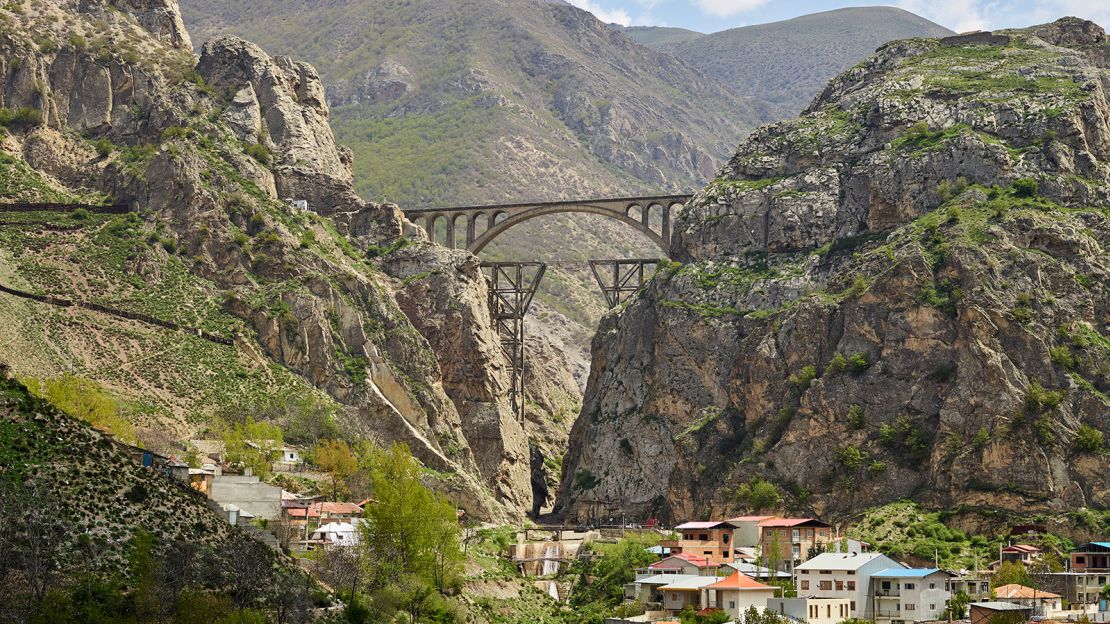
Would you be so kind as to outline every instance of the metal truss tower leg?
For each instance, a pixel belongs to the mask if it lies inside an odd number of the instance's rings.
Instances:
[[[589,260],[592,273],[603,292],[610,309],[616,308],[641,287],[644,281],[647,268],[653,267],[659,263],[659,259],[615,259],[611,260]]]
[[[541,262],[496,262],[482,264],[489,284],[489,299],[491,314],[501,341],[501,347],[511,366],[510,398],[516,418],[523,423],[525,416],[525,341],[524,318],[546,270],[546,264]]]

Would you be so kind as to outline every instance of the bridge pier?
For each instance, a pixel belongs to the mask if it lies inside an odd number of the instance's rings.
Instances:
[[[612,260],[590,260],[589,263],[593,274],[604,295],[610,309],[616,308],[644,284],[647,267],[653,267],[659,264],[659,259],[616,259]]]
[[[515,414],[519,422],[523,423],[525,416],[525,378],[524,374],[525,354],[524,318],[546,269],[546,264],[541,262],[501,262],[497,263],[482,263],[482,268],[488,272],[490,311],[501,340],[502,351],[510,362],[511,382],[509,396]]]

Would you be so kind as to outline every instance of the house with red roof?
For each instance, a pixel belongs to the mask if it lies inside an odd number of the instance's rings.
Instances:
[[[716,576],[720,567],[718,563],[704,556],[685,553],[678,553],[664,558],[648,566],[646,570],[646,575],[673,574],[699,576]]]
[[[1012,544],[1001,549],[1000,557],[1000,561],[1004,562],[1008,561],[1020,563],[1026,566],[1040,559],[1042,555],[1042,550],[1036,546],[1025,544]]]
[[[761,611],[765,608],[768,600],[775,597],[776,587],[761,583],[739,572],[735,572],[725,578],[701,588],[702,596],[700,604],[703,608],[719,609],[727,613],[731,618],[739,620],[744,612],[751,607],[755,607]]]
[[[761,549],[763,561],[783,571],[791,572],[794,567],[809,558],[811,549],[816,549],[823,552],[828,544],[833,541],[832,529],[831,525],[812,518],[773,518],[758,522],[761,533]]]

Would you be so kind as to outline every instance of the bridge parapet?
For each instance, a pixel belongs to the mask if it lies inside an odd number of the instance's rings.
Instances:
[[[515,226],[537,217],[561,213],[597,214],[623,222],[649,237],[666,255],[670,255],[671,225],[677,213],[692,198],[690,194],[613,198],[446,208],[405,210],[408,219],[424,227],[430,239],[452,248],[459,247],[460,235],[465,241],[464,248],[476,254],[501,234]],[[437,241],[442,231],[444,240]]]

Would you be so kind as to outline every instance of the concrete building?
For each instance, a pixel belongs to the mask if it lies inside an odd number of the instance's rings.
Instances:
[[[1070,556],[1071,565],[1069,570],[1079,573],[1110,573],[1110,542],[1091,542],[1081,545],[1071,551]]]
[[[809,557],[811,549],[817,548],[823,551],[826,545],[833,541],[831,525],[814,519],[806,518],[775,518],[759,522],[761,533],[761,548],[763,561],[769,565],[791,573],[795,567]]]
[[[709,577],[698,575],[692,575],[665,573],[654,575],[638,575],[635,581],[624,586],[624,598],[629,601],[639,601],[646,605],[663,605],[664,597],[661,588],[674,583],[685,582],[691,579],[708,579],[707,584],[715,581],[717,577]]]
[[[761,583],[738,572],[733,572],[730,576],[702,588],[701,607],[719,609],[725,612],[733,619],[740,619],[749,608],[755,607],[762,611],[766,606],[768,600],[773,598],[778,588]]]
[[[661,541],[661,545],[670,547],[673,554],[682,553],[706,557],[718,563],[725,563],[733,561],[735,557],[734,531],[738,528],[730,521],[724,521],[709,521],[689,522],[676,526],[674,530],[680,534],[679,540]]]
[[[689,605],[697,609],[702,608],[701,602],[702,588],[715,583],[720,579],[714,576],[703,576],[697,577],[685,576],[660,587],[658,591],[663,595],[663,609],[677,613]]]
[[[960,592],[966,593],[973,601],[989,601],[991,595],[990,580],[989,576],[982,576],[971,574],[959,575],[949,578],[948,585],[949,592],[954,595]]]
[[[794,576],[799,597],[848,599],[851,618],[873,619],[870,597],[870,584],[872,575],[880,571],[904,566],[880,553],[823,553],[795,567]]]
[[[1034,616],[1039,616],[1047,618],[1052,618],[1062,611],[1062,597],[1058,594],[1017,584],[1008,584],[994,588],[995,601],[1009,603],[1032,608]]]
[[[736,527],[734,533],[734,542],[737,547],[761,547],[762,532],[760,527],[760,523],[767,520],[775,519],[777,516],[753,515],[732,518],[728,520]]]
[[[268,520],[278,520],[281,515],[281,488],[262,483],[257,476],[229,475],[221,475],[213,478],[211,485],[211,498],[222,505],[234,505],[256,517]]]
[[[1026,566],[1040,559],[1042,554],[1041,549],[1035,546],[1024,544],[1015,544],[1001,548],[1000,556],[1000,562],[1015,562],[1020,563]]]
[[[823,598],[772,598],[767,601],[766,609],[796,621],[808,624],[836,624],[849,618],[851,610],[849,599]]]
[[[956,575],[934,568],[914,569],[899,566],[875,572],[871,577],[870,587],[873,619],[878,624],[903,624],[942,619],[941,614],[951,596],[948,581]]]
[[[1090,572],[1035,573],[1033,577],[1037,585],[1044,590],[1061,595],[1071,608],[1084,608],[1099,604],[1101,591],[1110,581],[1110,572]]]
[[[700,576],[709,576],[716,577],[720,565],[706,557],[684,553],[679,553],[665,558],[648,566],[646,570],[637,570],[637,574],[643,573],[647,575],[663,574],[667,573]]]

